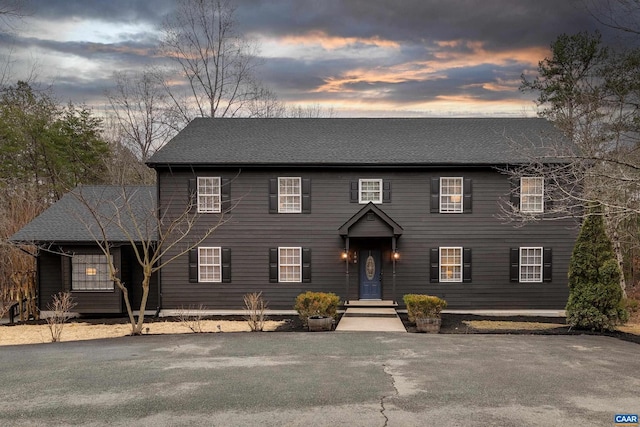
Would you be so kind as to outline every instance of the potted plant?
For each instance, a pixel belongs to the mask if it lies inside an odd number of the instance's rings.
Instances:
[[[298,313],[304,325],[310,331],[329,331],[333,329],[335,325],[335,321],[337,314],[337,308],[340,303],[340,298],[333,293],[317,292],[308,291],[297,296],[294,308]]]
[[[441,326],[441,312],[447,305],[446,301],[435,296],[416,294],[408,294],[402,297],[407,307],[408,317],[409,321],[416,323],[416,328],[419,332],[438,333]]]

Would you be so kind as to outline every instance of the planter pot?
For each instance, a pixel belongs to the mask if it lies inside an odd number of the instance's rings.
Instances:
[[[421,332],[432,333],[439,333],[441,325],[441,318],[416,318],[416,327],[417,331]]]
[[[308,325],[308,330],[313,332],[320,331],[330,331],[333,329],[334,321],[333,317],[329,316],[311,316],[307,319]]]

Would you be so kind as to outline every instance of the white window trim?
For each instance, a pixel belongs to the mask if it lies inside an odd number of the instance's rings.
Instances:
[[[463,265],[463,247],[439,247],[439,257],[438,261],[439,267],[439,282],[452,282],[456,283],[463,282],[463,272],[464,274]],[[449,250],[454,249],[459,250],[460,254],[460,264],[451,264],[452,268],[453,267],[459,266],[460,271],[460,275],[459,279],[455,278],[448,278],[442,274],[442,250]]]
[[[109,276],[109,261],[105,255],[101,253],[100,254],[92,253],[84,253],[82,254],[75,254],[72,259],[71,268],[71,288],[72,292],[109,292],[115,290],[115,283]],[[107,275],[107,279],[98,281],[95,283],[98,285],[102,284],[105,286],[89,288],[85,286],[79,287],[77,282],[75,281],[80,279],[75,277],[74,270],[76,266],[79,267],[85,266],[85,276],[87,268],[91,268],[90,265],[97,265],[97,263],[91,263],[86,261],[80,261],[80,258],[84,258],[89,256],[94,257],[100,257],[100,264],[105,265],[108,271],[100,272],[98,268],[95,274],[103,274]],[[92,283],[87,280],[83,280],[82,284]],[[112,261],[114,255],[110,255]]]
[[[359,179],[358,192],[358,200],[360,204],[365,204],[371,202],[375,204],[383,204],[383,179],[378,179],[374,178],[372,179]],[[363,182],[375,182],[379,183],[379,200],[366,200],[366,201],[362,199],[362,186]]]
[[[544,181],[543,177],[535,176],[530,177],[520,177],[520,211],[526,213],[544,213],[544,194],[545,190],[544,185]],[[540,197],[541,201],[539,209],[523,209],[523,191],[522,193],[523,186],[523,179],[539,179],[541,182],[541,193],[527,193],[526,196],[533,197]]]
[[[302,213],[302,177],[278,177],[278,213]],[[280,184],[282,179],[296,179],[298,182],[298,187],[299,191],[298,194],[293,194],[281,195],[280,191],[281,187]],[[298,206],[300,207],[296,210],[281,210],[281,196],[294,196],[298,197],[299,201]]]
[[[198,282],[205,283],[222,283],[222,271],[221,254],[222,250],[221,247],[198,247]],[[218,267],[219,274],[217,280],[215,277],[211,279],[204,279],[202,276],[202,267],[209,266],[214,267],[214,271]],[[213,250],[215,255],[215,250],[217,250],[217,258],[214,254],[214,259],[212,264],[204,264],[202,261],[202,252],[205,250]]]
[[[439,213],[463,213],[464,209],[463,202],[464,204],[464,178],[455,176],[453,177],[446,176],[444,177],[440,177],[439,200]],[[443,193],[442,189],[443,187],[443,179],[455,179],[460,180],[460,196],[459,209],[453,210],[444,210],[443,207],[443,201],[442,203]]]
[[[198,177],[196,185],[197,199],[197,209],[198,213],[221,213],[221,177]],[[209,179],[217,180],[218,186],[218,192],[210,194],[200,194],[200,184],[201,180],[207,180]],[[213,197],[213,208],[205,208],[201,205],[200,200],[201,195],[203,197]]]
[[[521,283],[542,283],[544,278],[543,279],[544,271],[544,251],[543,247],[520,247],[519,250],[519,271],[518,269],[519,281]],[[540,264],[523,264],[522,260],[523,256],[522,257],[523,250],[530,250],[532,249],[540,251]],[[523,278],[523,267],[530,267],[528,266],[539,267],[540,271],[540,276],[539,280],[529,279]]]
[[[278,247],[278,281],[284,283],[302,283],[302,247]],[[283,250],[290,250],[294,249],[298,251],[298,255],[300,262],[297,264],[283,264],[281,261],[281,254]],[[299,279],[283,279],[282,274],[281,267],[298,267],[299,275]]]

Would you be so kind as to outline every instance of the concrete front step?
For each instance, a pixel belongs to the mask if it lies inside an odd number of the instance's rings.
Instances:
[[[386,307],[349,307],[340,320],[335,330],[339,332],[342,331],[362,331],[385,332],[407,332],[394,308]]]
[[[396,307],[398,306],[397,302],[389,300],[348,300],[350,301],[345,301],[344,306],[345,308],[354,307]]]

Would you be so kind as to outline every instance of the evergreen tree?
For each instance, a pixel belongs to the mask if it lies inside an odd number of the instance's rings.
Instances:
[[[570,294],[566,308],[567,312],[567,323],[574,327],[601,331],[606,330],[612,330],[615,326],[628,320],[628,313],[622,304],[622,291],[620,285],[620,271],[613,250],[611,242],[605,233],[604,222],[599,209],[593,209],[584,221],[573,251],[569,267],[569,286]]]

